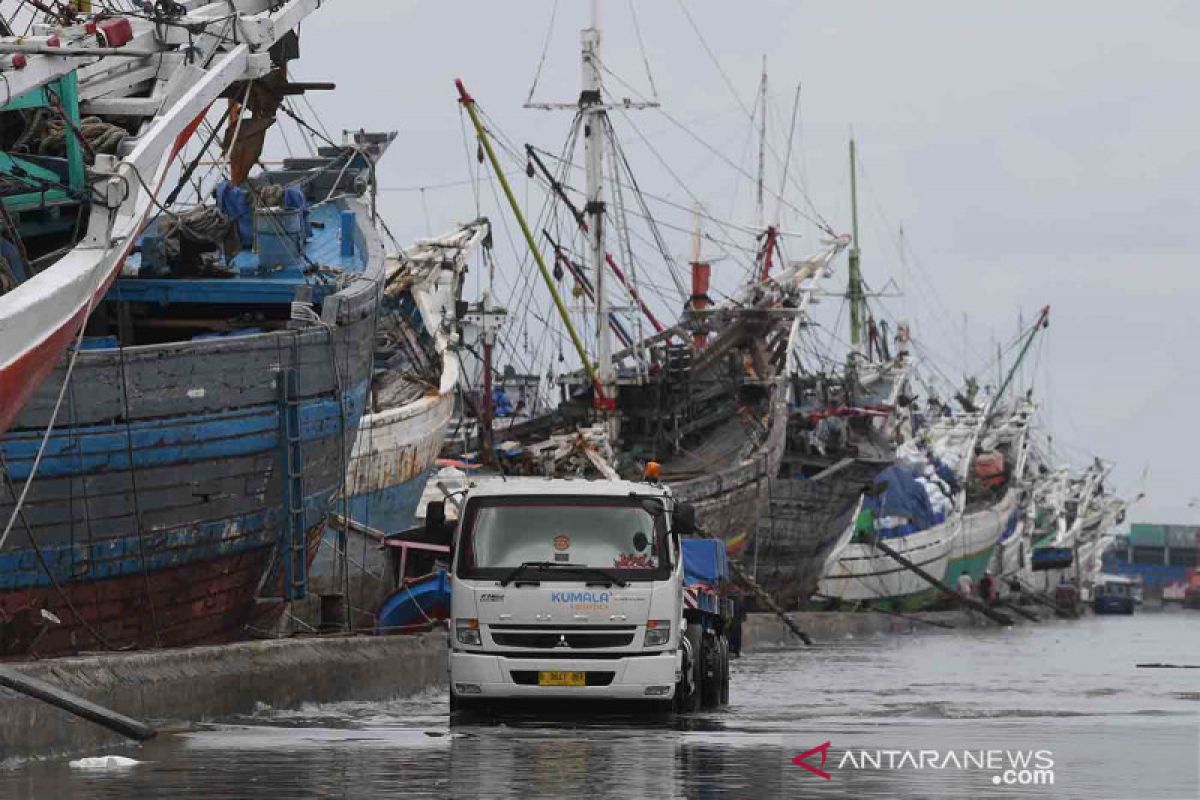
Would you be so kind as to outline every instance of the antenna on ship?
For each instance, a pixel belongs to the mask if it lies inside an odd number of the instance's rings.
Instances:
[[[581,32],[581,93],[576,103],[525,103],[526,107],[543,110],[576,110],[583,122],[585,165],[585,214],[588,219],[589,249],[595,298],[596,374],[598,389],[595,406],[608,413],[616,410],[616,379],[609,319],[610,313],[606,292],[605,195],[603,179],[605,136],[608,129],[607,111],[612,107],[627,110],[659,107],[656,101],[635,101],[627,97],[614,104],[605,103],[600,52],[602,37],[600,25],[599,0],[592,0],[590,25]]]

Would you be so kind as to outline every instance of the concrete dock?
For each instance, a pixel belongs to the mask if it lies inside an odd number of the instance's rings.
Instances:
[[[123,654],[100,654],[15,664],[9,666],[135,718],[155,723],[167,730],[252,712],[261,704],[283,709],[311,703],[395,698],[445,683],[445,633],[437,632],[412,637],[342,637],[285,639]],[[0,689],[0,763],[12,759],[80,753],[126,743],[118,735],[31,698]]]

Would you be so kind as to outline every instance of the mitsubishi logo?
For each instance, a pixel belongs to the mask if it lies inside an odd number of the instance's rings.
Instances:
[[[569,647],[570,645],[566,639],[565,634],[560,634],[559,640],[555,646],[558,647]]]

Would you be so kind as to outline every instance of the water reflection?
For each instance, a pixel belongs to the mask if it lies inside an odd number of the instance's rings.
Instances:
[[[390,703],[345,703],[284,712],[266,711],[226,724],[163,738],[127,753],[146,763],[124,770],[84,774],[56,760],[0,772],[0,798],[272,798],[583,798],[964,797],[1196,798],[1200,720],[1196,676],[1188,671],[1146,671],[1133,668],[1141,660],[1186,662],[1194,653],[1194,618],[1175,615],[944,635],[852,640],[805,650],[783,650],[749,655],[737,663],[730,710],[683,719],[629,717],[602,706],[580,714],[562,708],[488,718],[447,719],[442,692]],[[837,770],[837,763],[848,749],[1016,749],[1045,747],[1055,751],[1054,787],[997,787],[990,772],[975,770]],[[790,763],[792,756],[830,740],[828,782]]]

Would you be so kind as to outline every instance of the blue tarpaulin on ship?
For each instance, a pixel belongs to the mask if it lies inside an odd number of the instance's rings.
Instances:
[[[926,491],[907,470],[895,465],[884,470],[875,477],[875,484],[886,483],[886,489],[879,496],[867,499],[863,504],[872,510],[876,519],[887,517],[908,517],[917,530],[924,530],[937,524],[937,518]]]
[[[235,222],[242,246],[247,249],[254,244],[254,206],[251,194],[247,189],[233,185],[227,181],[222,181],[217,184],[215,191],[215,198],[218,209]],[[282,194],[282,206],[286,209],[297,209],[307,212],[307,199],[302,190],[297,187],[287,187]],[[308,222],[306,212],[304,221]]]
[[[253,223],[253,206],[249,192],[243,188],[235,186],[227,181],[220,181],[215,190],[215,198],[218,209],[235,222],[243,246],[248,246],[254,242]]]
[[[506,417],[512,415],[514,411],[514,406],[503,389],[498,387],[493,390],[493,414],[497,417]]]
[[[931,459],[936,475],[946,483],[950,487],[952,492],[957,492],[959,486],[957,477],[951,468],[942,461],[936,458]]]

